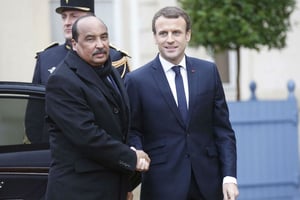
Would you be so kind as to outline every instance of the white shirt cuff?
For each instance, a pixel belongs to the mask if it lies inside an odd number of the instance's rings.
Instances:
[[[238,184],[237,183],[237,179],[234,177],[229,176],[225,176],[223,179],[223,184],[230,183]]]

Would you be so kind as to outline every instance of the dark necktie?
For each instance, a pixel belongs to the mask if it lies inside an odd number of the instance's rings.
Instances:
[[[117,85],[113,79],[112,77],[108,76],[104,77],[102,79],[112,95],[117,101],[121,106],[122,100],[122,98],[119,90]]]
[[[184,89],[183,80],[180,71],[180,66],[173,66],[172,69],[175,73],[175,83],[176,87],[177,95],[178,108],[182,116],[182,120],[183,119],[185,123],[187,119],[187,114],[188,112],[187,107],[187,103]]]
[[[111,76],[107,76],[107,79],[113,88],[115,92],[116,91],[120,96],[120,92],[119,89],[117,85]]]

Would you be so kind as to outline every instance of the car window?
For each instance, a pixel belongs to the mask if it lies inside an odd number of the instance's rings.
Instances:
[[[23,137],[25,136],[24,131],[24,117],[27,100],[25,99],[19,99],[1,98],[0,101],[0,145],[15,144],[19,144],[23,143],[25,138]]]
[[[47,143],[48,139],[44,125],[44,118],[45,114],[44,107],[45,107],[44,100],[44,95],[37,95],[30,93],[25,90],[20,94],[16,94],[10,91],[4,94],[0,93],[0,146],[7,145],[27,144],[40,143]]]

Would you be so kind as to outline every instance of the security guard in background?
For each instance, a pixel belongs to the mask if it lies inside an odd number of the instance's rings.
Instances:
[[[42,51],[37,53],[36,60],[37,58],[33,79],[33,83],[46,85],[48,77],[55,69],[58,64],[63,60],[67,53],[71,48],[70,40],[72,39],[72,35],[71,31],[73,23],[81,16],[89,14],[94,14],[94,0],[60,0],[60,7],[56,8],[56,12],[61,15],[63,23],[64,34],[66,40],[65,44],[58,45],[58,43],[54,43]],[[126,73],[130,70],[128,63],[128,54],[123,51],[119,50],[111,45],[110,48],[110,55],[112,62],[113,66],[117,68],[120,73],[122,79]]]
[[[64,35],[66,40],[65,44],[61,44],[55,43],[51,45],[41,52],[37,53],[36,59],[37,59],[34,73],[32,82],[36,84],[41,84],[46,85],[49,75],[55,70],[58,65],[65,57],[67,53],[71,48],[72,30],[72,26],[75,21],[80,17],[89,14],[94,14],[94,0],[60,0],[60,7],[56,8],[56,12],[61,15],[63,23],[63,27]],[[47,129],[44,125],[45,106],[44,102],[39,102],[36,100],[29,100],[27,107],[25,121],[25,128],[26,136],[23,143],[34,143],[47,142],[49,138],[47,131]],[[118,50],[114,47],[110,45],[110,56],[112,61],[112,65],[118,69],[122,78],[130,69],[127,61],[128,56],[125,52]]]

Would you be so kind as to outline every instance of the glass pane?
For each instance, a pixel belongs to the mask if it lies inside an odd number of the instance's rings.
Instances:
[[[216,63],[220,74],[221,79],[223,83],[228,83],[230,82],[229,63],[229,55],[228,51],[223,52],[217,53],[216,53],[214,57]]]
[[[0,145],[26,144],[33,143],[37,143],[42,142],[44,122],[44,101],[40,99],[33,99],[28,102],[28,99],[24,98],[15,98],[0,98]],[[35,138],[34,140],[30,141],[26,134],[28,132],[31,138]],[[27,115],[25,113],[27,109]],[[25,121],[25,115],[27,116]],[[30,110],[29,106],[30,104]]]
[[[24,112],[26,105],[27,101],[24,101],[24,99],[0,99],[0,145],[15,144],[19,144],[23,143],[25,134],[24,133]]]

